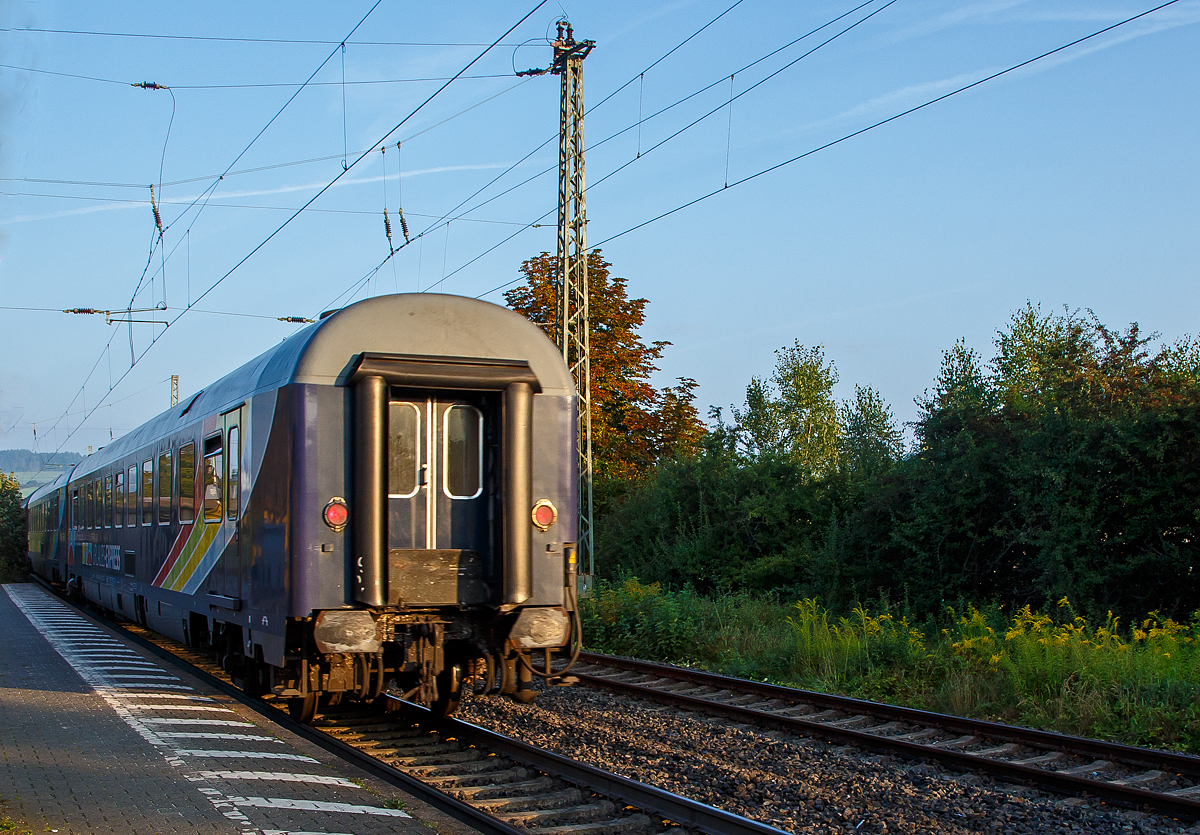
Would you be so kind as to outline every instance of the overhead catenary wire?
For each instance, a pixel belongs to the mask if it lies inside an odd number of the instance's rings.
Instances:
[[[420,239],[423,245],[424,236],[440,226],[443,221],[467,219],[465,215],[554,169],[550,168],[500,193],[467,211],[452,218],[451,216],[469,202],[529,159],[544,147],[558,138],[556,134],[545,140],[524,156],[466,198],[411,239],[406,240],[406,245]],[[589,114],[603,105],[647,72],[662,62],[741,4],[742,0],[736,1],[690,34],[627,81],[612,91],[587,110]],[[326,308],[331,307],[348,293],[352,294],[385,264],[386,260],[374,268],[327,304]],[[538,221],[532,224],[519,224],[523,229],[542,226]],[[527,76],[524,81],[532,80],[532,76]],[[418,268],[418,289],[420,272]],[[866,4],[876,0],[866,0]],[[548,213],[538,220],[548,217]],[[450,277],[445,275],[441,280]]]
[[[558,137],[553,135],[505,170],[416,235],[405,244],[419,240],[423,241],[426,235],[452,220],[465,219],[470,213],[551,171],[555,170],[554,165],[456,215],[454,214],[471,200],[531,157],[543,147]],[[743,72],[851,15],[878,0],[866,0],[809,31],[736,70],[734,74]],[[654,61],[644,70],[630,79],[603,98],[586,112],[590,113],[608,101],[647,71],[657,65],[709,27],[739,4],[741,0],[737,1]],[[527,229],[543,226],[541,222],[555,212],[551,209],[532,222],[519,224],[521,228],[452,271],[444,274],[440,279],[424,288],[417,287],[419,292],[425,292],[443,282],[509,241]],[[332,309],[344,298],[353,298],[359,289],[369,283],[373,276],[398,252],[404,248],[404,243],[363,276],[324,305],[321,309]],[[722,75],[719,79],[679,99],[658,111],[649,118],[653,118],[723,82],[727,76]],[[591,146],[595,148],[635,127],[639,123],[635,123],[609,136]],[[679,131],[670,138],[677,136],[683,131]],[[794,65],[797,61],[792,61],[788,66]]]
[[[145,206],[150,201],[143,199],[103,197],[82,195],[61,195],[30,192],[16,192],[0,191],[0,196],[26,197],[94,202],[113,203]],[[209,208],[217,209],[227,208],[251,210],[294,211],[296,207],[218,202],[209,202]],[[308,213],[319,213],[361,215],[372,215],[377,213],[370,210],[309,208]],[[503,220],[491,218],[468,218],[455,219],[473,223],[526,226],[525,222]],[[188,201],[159,200],[157,205],[187,205]],[[426,218],[440,218],[440,215],[407,212],[408,216]]]
[[[585,191],[589,191],[655,150],[678,137],[691,128],[724,109],[727,105],[732,108],[732,101],[748,93],[849,32],[894,4],[898,0],[889,1],[855,21],[749,87],[735,96],[731,95],[727,104],[724,103],[711,110],[652,146],[644,152],[639,149],[637,155],[587,186]],[[735,74],[755,65],[841,20],[877,0],[866,0],[850,10],[840,15],[747,65]],[[438,285],[522,233],[527,228],[531,228],[549,216],[553,210],[547,212],[532,223],[515,231],[507,237],[449,273],[444,275],[438,281],[426,288],[427,291]],[[697,91],[658,112],[661,113],[683,101],[703,91]],[[604,139],[593,148],[610,140],[624,131],[620,131]],[[725,75],[719,80],[701,90],[709,89],[725,80]],[[527,182],[553,169],[548,169],[524,182]],[[489,200],[479,204],[475,208],[485,205]]]
[[[304,88],[328,62],[336,53],[332,51],[309,77],[304,84],[299,87],[275,113],[264,126],[226,168],[226,172],[232,169],[236,164],[250,149],[299,94]],[[109,338],[96,363],[88,372],[79,390],[68,404],[68,411],[80,397],[84,395],[87,386],[105,352],[110,351],[115,337],[115,331]],[[154,249],[152,244],[150,255],[134,290],[130,298],[129,309],[133,309],[139,293],[153,259]],[[133,328],[131,322],[128,329],[128,335],[131,358],[129,369],[122,374],[117,384],[124,380],[136,365],[138,361],[133,340]],[[375,0],[375,2],[353,27],[347,37],[351,37],[381,3],[383,0]],[[218,178],[202,194],[197,200],[210,195],[222,179]],[[62,443],[66,443],[86,421],[86,417],[75,429],[70,431]],[[153,338],[147,350],[167,331],[169,325]],[[186,232],[190,232],[203,209],[202,205]],[[195,204],[195,200],[190,206],[184,209],[176,219],[182,218]],[[114,389],[110,386],[108,394]],[[159,240],[163,239],[160,234]],[[57,428],[53,426],[52,431]]]
[[[340,153],[316,157],[214,174],[163,182],[160,186],[171,186],[225,179],[230,177],[302,165],[341,159],[344,155]],[[130,183],[40,178],[16,178],[0,177],[0,182],[22,182],[57,185],[73,185],[93,187],[144,189],[145,183]],[[404,138],[402,141],[408,142],[450,122],[495,99],[515,90],[532,79],[525,78],[518,82]],[[369,148],[361,151],[355,151],[354,155],[369,153],[374,148]],[[317,86],[321,83],[314,82],[307,86]],[[466,78],[479,76],[463,76],[459,79]]]
[[[489,45],[485,43],[463,42],[354,41],[348,39],[343,41],[336,41],[313,39],[296,39],[190,35],[114,32],[24,27],[0,27],[0,31],[123,38],[221,42],[231,43],[306,45],[336,45],[342,43],[365,46],[440,47],[480,47]],[[494,46],[516,46],[516,44],[505,44],[501,43]]]
[[[142,311],[125,309],[121,310],[109,310],[89,307],[61,308],[18,306],[0,306],[0,310],[31,312],[40,312],[77,315],[97,315],[116,316],[130,313],[156,311],[169,311],[171,308],[152,308]],[[263,314],[254,314],[242,312],[194,309],[194,313],[272,320],[291,323],[307,323],[313,321],[307,317],[291,316],[275,316]]]
[[[76,428],[69,433],[59,446],[59,450],[87,420],[90,415],[104,402],[107,397],[132,371],[169,329],[189,312],[195,309],[195,305],[219,286],[301,214],[349,171],[371,152],[368,150],[359,156],[291,215],[287,219],[214,282],[176,316],[167,322],[162,331],[154,337],[139,357],[135,356],[129,366],[79,423]],[[380,139],[371,148],[377,147],[388,140],[397,131],[460,76],[464,74],[507,36],[541,8],[549,0],[541,0],[489,46],[486,47],[459,71],[413,109]],[[86,377],[82,392],[94,371],[94,367]],[[356,26],[355,31],[371,12],[369,11]],[[383,0],[378,0],[371,8],[372,12]],[[256,135],[255,140],[267,129],[265,128]],[[105,350],[111,346],[111,337],[109,343]],[[289,100],[295,99],[296,92]],[[278,117],[278,112],[271,121]]]
[[[282,87],[293,87],[300,82],[269,82],[206,84],[170,84],[169,89],[198,91],[213,90],[267,89]],[[399,78],[385,79],[367,79],[320,82],[311,82],[306,86],[313,87],[424,83],[440,82],[448,79],[444,76],[430,77]],[[137,83],[116,79],[0,63],[0,68],[29,73],[49,75],[108,84],[138,86]],[[464,75],[461,80],[477,80],[511,78],[507,73]]]
[[[455,214],[460,208],[531,157],[539,150],[558,137],[553,135],[536,148],[490,181],[465,200],[461,202],[436,222],[425,229],[418,237],[440,227],[440,223],[449,219],[465,219],[469,214],[527,184],[556,170],[556,165],[550,166],[459,213]],[[878,0],[865,0],[860,3],[811,30],[734,71],[733,74],[742,73],[749,69],[851,15]],[[639,121],[609,135],[589,147],[593,150],[635,128],[639,129],[643,122],[657,117],[724,82],[727,76],[722,75],[719,79],[672,102],[644,119],[639,115]],[[739,4],[735,3],[651,64],[647,70],[655,66],[694,37]],[[650,151],[675,138],[721,109],[718,107],[646,151],[640,150],[640,142],[637,156],[629,162],[635,161]],[[633,77],[601,100],[598,104],[586,111],[590,113],[613,97],[618,92],[639,78],[641,74]],[[796,59],[766,78],[773,77],[802,59]],[[551,213],[547,213],[528,226],[537,227]],[[590,188],[617,172],[613,171],[604,177],[588,186]],[[441,278],[438,283],[452,276],[454,272]],[[460,270],[476,260],[471,261],[459,268]],[[852,26],[838,34],[835,38],[849,30]],[[509,236],[502,244],[514,236]],[[810,54],[816,50],[811,50],[806,54]],[[492,251],[493,247],[483,254]],[[750,88],[742,93],[750,92]],[[857,22],[862,23],[866,18]]]
[[[727,186],[704,195],[606,238],[596,243],[598,247],[712,197],[726,190],[746,183],[873,130],[940,102],[1121,27],[1175,4],[1181,0],[1168,0],[1166,2],[1060,46],[969,83],[867,126],[740,179]]]
[[[172,256],[184,237],[190,237],[190,232],[199,218],[216,188],[223,178],[250,149],[316,75],[336,53],[336,49],[317,67],[304,83],[300,85],[229,165],[223,174],[215,179],[198,197],[186,206],[169,226],[181,219],[199,203],[199,207],[184,234],[172,249]],[[130,299],[129,308],[133,308],[153,260],[155,248],[162,243],[163,234],[160,230],[157,240],[151,244],[150,255]],[[349,32],[352,36],[380,4],[383,0],[377,0]],[[136,362],[136,353],[131,322],[128,331],[128,337],[131,359],[131,363]],[[161,85],[144,83],[132,85],[157,89]],[[167,255],[163,253],[160,269],[164,274]],[[151,277],[151,285],[158,273]],[[166,285],[164,276],[164,299]],[[111,347],[111,340],[105,350]]]
[[[726,191],[754,180],[811,156],[960,94],[1141,19],[1181,1],[1168,0],[1163,3],[1057,47],[993,73],[871,124],[742,178],[721,188],[714,190],[607,237],[589,246],[589,250],[594,250],[610,242],[718,195]],[[476,297],[481,298],[516,283],[522,279],[516,279],[488,290]]]

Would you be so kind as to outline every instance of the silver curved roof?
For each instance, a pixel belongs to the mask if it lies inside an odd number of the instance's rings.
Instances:
[[[58,490],[68,482],[74,470],[78,465],[59,474],[52,482],[43,485],[39,487],[27,496],[23,501],[23,505],[27,506]]]
[[[208,415],[235,406],[253,394],[293,383],[334,384],[361,352],[516,360],[526,360],[546,395],[574,395],[574,383],[559,350],[538,327],[519,313],[491,303],[460,296],[435,294],[396,294],[371,298],[352,304],[303,329],[214,383],[110,444],[77,465],[75,472],[83,476]]]

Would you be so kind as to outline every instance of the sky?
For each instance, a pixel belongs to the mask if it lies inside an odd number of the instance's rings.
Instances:
[[[837,2],[556,0],[523,2],[170,4],[0,1],[0,333],[0,448],[85,451],[133,429],[167,406],[173,373],[185,398],[302,327],[276,317],[309,317],[374,294],[433,291],[498,301],[523,260],[554,248],[559,79],[515,76],[515,71],[549,64],[555,21],[563,16],[596,47],[584,63],[589,240],[648,304],[644,338],[669,341],[656,383],[695,378],[699,410],[740,405],[751,376],[769,376],[777,348],[820,344],[839,372],[838,397],[852,397],[855,384],[878,388],[901,422],[916,418],[914,399],[934,383],[942,352],[959,339],[990,358],[996,331],[1027,301],[1049,310],[1091,310],[1110,327],[1136,322],[1168,343],[1200,331],[1200,0],[1185,0],[860,134],[853,133],[1155,7],[1153,0],[844,0]],[[412,240],[390,257],[382,215],[386,205],[397,247],[401,208]],[[142,312],[107,317],[54,312],[75,307]],[[153,182],[161,236],[149,199]]]

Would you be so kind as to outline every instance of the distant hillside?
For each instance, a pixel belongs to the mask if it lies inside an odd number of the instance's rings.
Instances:
[[[7,473],[12,472],[34,472],[45,466],[61,467],[74,465],[83,459],[82,455],[78,453],[39,454],[31,450],[23,449],[0,450],[0,471]]]

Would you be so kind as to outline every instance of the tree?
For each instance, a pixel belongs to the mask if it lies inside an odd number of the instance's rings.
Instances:
[[[27,575],[28,567],[26,526],[24,512],[21,506],[20,484],[14,476],[0,472],[0,582],[23,581]]]
[[[1103,618],[1109,610],[1128,618],[1156,609],[1175,617],[1190,615],[1200,603],[1200,576],[1193,569],[1200,552],[1200,352],[1191,338],[1155,351],[1135,323],[1123,330],[1109,329],[1091,313],[1051,312],[1028,303],[995,335],[995,357],[986,364],[960,341],[944,353],[941,371],[932,391],[919,401],[918,449],[889,473],[846,515],[841,550],[845,579],[863,589],[906,587],[913,608],[929,613],[964,599],[1040,605],[1068,596],[1080,612]]]
[[[839,407],[832,393],[839,376],[832,363],[826,361],[821,345],[807,348],[797,341],[794,345],[776,350],[776,367],[768,383],[755,376],[748,385],[745,408],[732,410],[744,451],[751,456],[771,455],[784,458],[798,466],[806,478],[817,479],[830,474],[836,470],[842,429],[839,418]]]
[[[676,385],[659,390],[649,381],[668,342],[659,340],[646,345],[638,331],[643,326],[648,299],[628,299],[626,278],[611,275],[611,266],[596,249],[588,254],[593,455],[597,479],[634,480],[665,458],[694,453],[705,431],[694,406],[695,380],[680,377]],[[546,251],[520,265],[526,281],[505,294],[507,304],[554,337],[557,325],[555,284],[556,258]]]
[[[903,437],[891,409],[876,389],[855,384],[855,401],[847,401],[839,408],[839,420],[842,431],[839,444],[839,467],[860,482],[888,470],[903,454]]]

